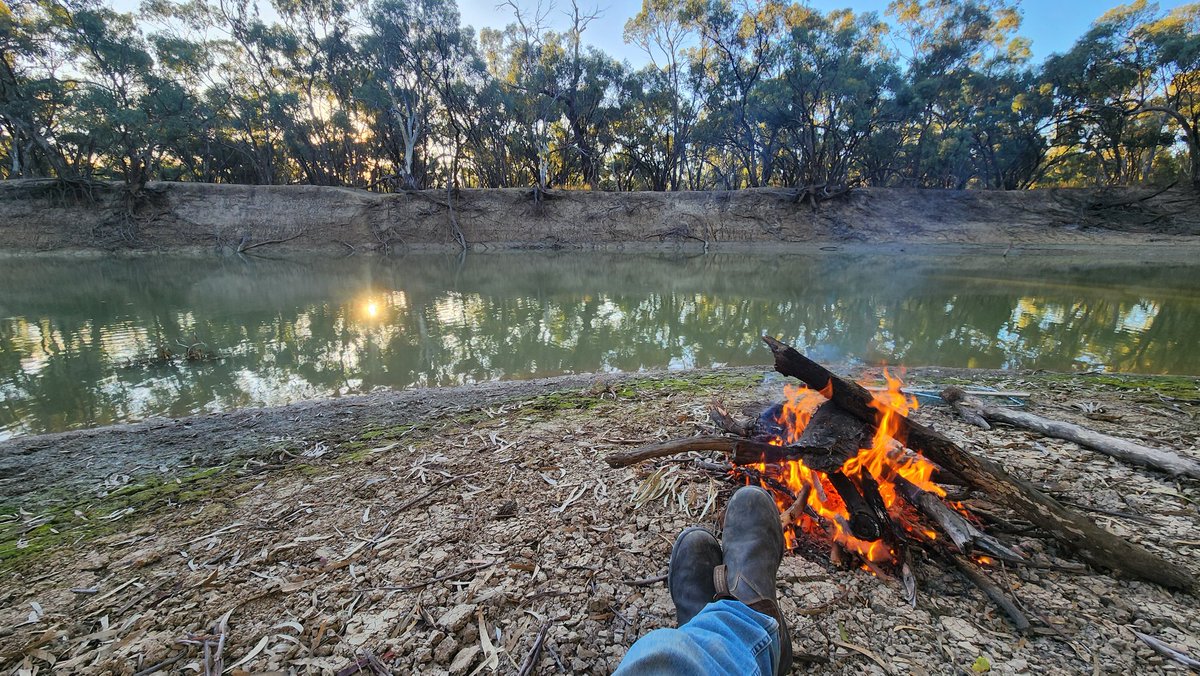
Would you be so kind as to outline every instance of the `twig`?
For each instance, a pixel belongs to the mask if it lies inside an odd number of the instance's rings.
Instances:
[[[865,647],[835,639],[832,642],[836,645],[851,650],[869,658],[873,661],[887,674],[894,674],[892,668],[874,653]]]
[[[456,578],[471,573],[485,569],[500,562],[496,560],[432,578],[425,581],[408,585],[398,586],[386,586],[362,588],[358,591],[410,591],[416,589],[425,587],[435,583]]]
[[[529,676],[534,673],[539,660],[544,641],[551,623],[548,621],[543,624],[538,633],[531,649],[522,663],[518,672],[518,676]]]
[[[668,573],[663,574],[651,577],[631,580],[627,579],[625,580],[626,584],[637,586],[651,586],[658,583],[666,581],[668,578]]]
[[[157,672],[163,671],[168,667],[183,659],[186,653],[182,653],[174,657],[169,658],[135,673],[133,676],[148,676]]]
[[[1132,629],[1132,633],[1150,647],[1157,653],[1165,657],[1194,670],[1200,670],[1200,661],[1193,658],[1172,647],[1159,639]]]

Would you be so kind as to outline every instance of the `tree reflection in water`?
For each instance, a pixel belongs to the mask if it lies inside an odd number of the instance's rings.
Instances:
[[[160,415],[173,416],[368,391],[380,387],[446,386],[486,380],[580,372],[767,363],[758,336],[768,331],[826,361],[981,367],[1032,367],[1066,370],[1101,367],[1118,372],[1200,374],[1195,338],[1200,324],[1200,267],[1162,265],[1074,265],[1060,255],[1022,258],[847,255],[718,255],[698,256],[510,253],[468,256],[464,262],[437,254],[386,259],[294,260],[163,258],[120,260],[8,259],[0,273],[0,436],[87,427]],[[126,362],[198,339],[225,356],[211,363],[125,366]]]

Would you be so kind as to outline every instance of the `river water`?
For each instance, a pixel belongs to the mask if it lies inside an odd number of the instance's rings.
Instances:
[[[1001,255],[834,253],[802,255],[529,253],[292,259],[165,257],[122,259],[5,258],[0,263],[0,437],[91,427],[158,416],[176,416],[394,388],[440,386],[571,373],[765,364],[771,359],[758,337],[768,331],[824,362],[1188,374],[1200,374],[1200,263],[1096,262],[1097,255],[1065,252]],[[188,346],[205,358],[187,361]]]

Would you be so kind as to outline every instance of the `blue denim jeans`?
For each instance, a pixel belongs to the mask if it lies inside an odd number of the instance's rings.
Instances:
[[[779,628],[776,620],[735,600],[721,600],[709,604],[687,623],[678,629],[657,629],[647,634],[633,644],[613,676],[640,676],[644,674],[679,675],[734,675],[773,676],[780,658]]]

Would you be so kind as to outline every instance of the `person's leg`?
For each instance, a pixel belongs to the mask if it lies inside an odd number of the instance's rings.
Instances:
[[[676,606],[680,628],[655,630],[639,639],[629,650],[615,674],[758,674],[764,676],[787,672],[791,663],[791,643],[779,614],[775,593],[775,578],[783,551],[783,536],[777,507],[765,490],[747,487],[737,490],[726,509],[724,553],[714,536],[703,528],[689,528],[680,535],[673,547],[667,583]]]
[[[614,676],[671,675],[691,675],[770,676],[776,673],[780,652],[778,625],[775,620],[735,600],[721,600],[707,605],[686,624],[677,629],[660,629],[652,631],[637,641],[626,654]]]

